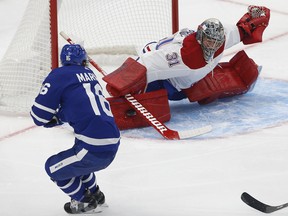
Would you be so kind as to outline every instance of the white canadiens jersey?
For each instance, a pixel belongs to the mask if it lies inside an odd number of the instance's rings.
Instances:
[[[144,48],[139,55],[139,62],[147,68],[147,79],[148,83],[158,80],[164,80],[168,79],[174,87],[178,90],[189,88],[195,83],[203,78],[217,66],[222,57],[224,49],[227,49],[240,42],[240,35],[237,26],[224,26],[226,39],[224,45],[218,49],[213,58],[209,63],[205,62],[200,44],[196,41],[196,32],[188,29],[183,29],[175,34],[161,40],[156,43],[151,43]]]

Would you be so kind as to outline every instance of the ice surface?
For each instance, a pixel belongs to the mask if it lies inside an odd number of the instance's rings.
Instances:
[[[171,104],[172,120],[166,124],[169,128],[179,130],[211,124],[214,129],[211,133],[193,139],[177,141],[167,141],[151,128],[123,131],[120,149],[114,162],[107,169],[97,173],[98,183],[106,195],[109,208],[99,215],[108,216],[223,216],[253,216],[262,214],[244,204],[240,199],[241,192],[247,191],[268,204],[277,205],[288,201],[288,159],[287,155],[288,149],[288,82],[287,63],[288,33],[288,1],[280,0],[269,1],[261,0],[252,1],[244,0],[207,0],[203,1],[189,0],[180,0],[180,27],[190,27],[194,28],[206,18],[216,17],[227,23],[236,23],[246,10],[248,4],[263,5],[271,8],[271,22],[264,34],[264,43],[244,47],[247,54],[258,64],[264,67],[253,92],[236,98],[221,100],[208,106],[201,106],[184,101]],[[70,147],[73,142],[73,134],[64,127],[48,129],[34,127],[30,118],[5,115],[0,115],[0,198],[1,202],[0,216],[56,216],[67,215],[63,210],[63,204],[69,199],[49,179],[44,170],[44,163],[49,156]],[[1,0],[0,5],[0,57],[4,54],[16,30],[28,0]],[[239,45],[227,51],[224,60],[229,59],[245,46]],[[272,214],[276,215],[287,215],[288,208]]]

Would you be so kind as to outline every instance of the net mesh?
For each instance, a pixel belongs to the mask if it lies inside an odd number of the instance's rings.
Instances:
[[[136,49],[143,46],[147,42],[160,39],[172,33],[172,7],[171,0],[64,0],[58,1],[58,32],[63,31],[69,35],[74,41],[83,45],[90,56],[96,57],[97,62],[100,58],[107,59],[107,55],[115,55],[117,59],[121,55],[136,55]],[[0,111],[4,111],[28,114],[35,97],[38,93],[42,81],[51,70],[50,15],[50,5],[49,0],[30,0],[27,7],[21,22],[12,41],[0,62]],[[59,35],[58,46],[59,51],[63,45],[68,43]]]

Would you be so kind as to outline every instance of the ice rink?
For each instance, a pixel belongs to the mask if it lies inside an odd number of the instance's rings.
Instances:
[[[204,20],[211,17],[219,18],[222,22],[235,24],[246,11],[249,4],[266,6],[271,9],[270,23],[264,34],[264,42],[248,46],[238,45],[226,51],[223,61],[229,60],[236,53],[243,49],[258,64],[263,66],[259,81],[251,93],[232,100],[223,100],[203,107],[185,102],[171,104],[172,119],[166,126],[179,130],[210,124],[215,128],[211,133],[192,139],[177,141],[164,140],[156,131],[150,128],[123,131],[120,149],[113,163],[106,169],[97,173],[97,181],[105,195],[109,208],[97,215],[111,216],[255,216],[264,214],[249,207],[241,201],[240,196],[245,190],[262,201],[272,205],[277,205],[288,202],[288,83],[287,60],[288,38],[288,0],[207,0],[203,1],[189,0],[179,0],[180,28],[185,27],[195,28]],[[50,181],[44,170],[45,161],[49,156],[72,146],[73,133],[65,127],[47,129],[34,126],[29,116],[5,115],[1,114],[0,119],[0,216],[64,216],[63,204],[70,199]],[[27,4],[28,0],[0,0],[0,58],[2,58],[15,33]],[[288,215],[288,208],[272,213],[276,216]]]

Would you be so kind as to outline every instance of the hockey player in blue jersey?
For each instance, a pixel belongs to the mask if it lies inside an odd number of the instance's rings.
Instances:
[[[74,214],[96,211],[97,206],[101,206],[105,201],[105,196],[99,189],[94,172],[104,169],[113,161],[117,152],[120,142],[120,135],[119,130],[115,123],[109,104],[102,93],[102,88],[98,82],[96,77],[92,70],[87,67],[87,52],[79,45],[66,45],[62,48],[60,56],[61,62],[63,66],[52,70],[43,82],[39,95],[36,98],[30,113],[36,125],[48,128],[60,125],[66,122],[74,129],[75,141],[74,145],[69,149],[52,156],[46,161],[45,168],[47,173],[60,189],[70,197],[72,201],[65,204],[64,208],[67,213]]]

